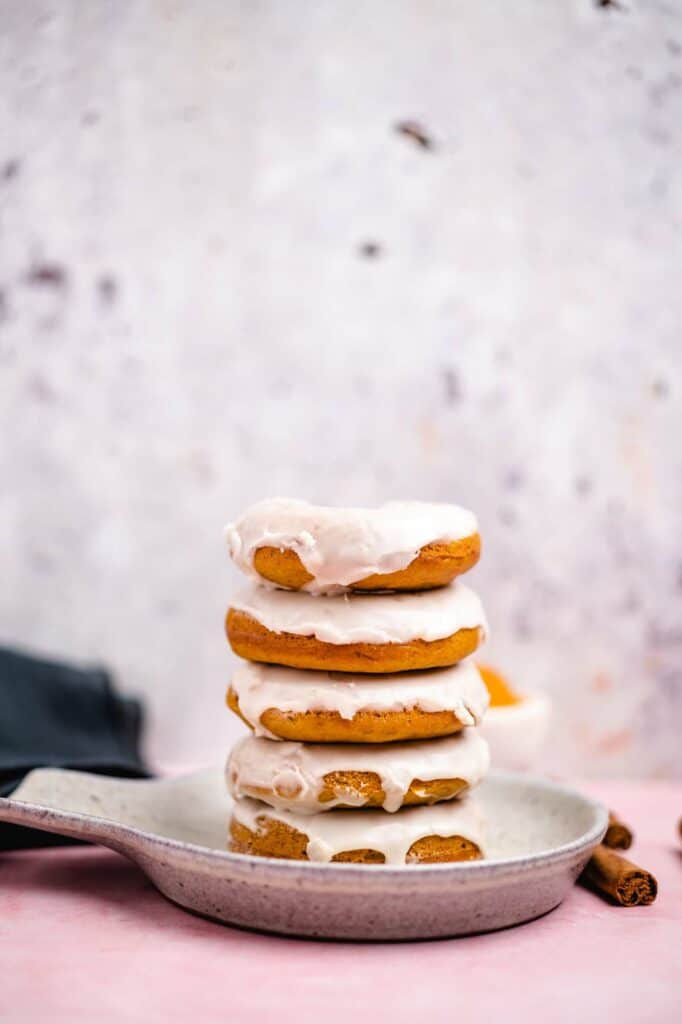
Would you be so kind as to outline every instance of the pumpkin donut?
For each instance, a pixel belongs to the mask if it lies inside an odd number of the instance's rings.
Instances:
[[[386,595],[347,594],[333,597],[321,597],[253,586],[235,598],[227,614],[226,629],[229,641],[236,654],[246,659],[306,669],[316,669],[340,672],[389,673],[453,665],[478,649],[486,634],[486,621],[481,604],[475,593],[459,582],[438,590]]]
[[[225,527],[230,554],[239,569],[248,575],[286,589],[305,590],[311,593],[337,593],[344,590],[419,590],[443,586],[475,565],[480,555],[480,539],[476,519],[472,513],[455,505],[414,502],[391,502],[374,509],[315,506],[303,501],[278,498],[262,501],[252,506],[234,523]]]
[[[452,667],[377,677],[339,673],[314,672],[250,662],[239,663],[233,674],[227,696],[227,704],[257,735],[274,739],[318,743],[356,743],[373,744],[407,740],[418,740],[454,734],[467,726],[480,724],[489,702],[488,693],[473,662],[468,660]]]
[[[378,745],[287,743],[249,736],[241,740],[232,750],[226,769],[227,786],[234,798],[249,797],[259,799],[276,809],[289,810],[299,814],[313,814],[338,808],[381,807],[392,814],[404,806],[430,804],[450,799],[477,785],[488,771],[489,759],[487,745],[475,729],[467,729],[458,735],[437,740]]]
[[[484,855],[479,814],[472,797],[423,807],[405,808],[394,814],[387,814],[382,810],[348,810],[330,814],[301,815],[271,808],[257,800],[243,798],[235,801],[231,820],[229,848],[232,852],[260,856],[320,862],[346,862],[399,865],[478,860]]]

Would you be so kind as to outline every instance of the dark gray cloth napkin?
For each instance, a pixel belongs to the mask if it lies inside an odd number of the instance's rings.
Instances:
[[[30,770],[41,766],[64,767],[120,777],[146,777],[150,774],[142,759],[139,748],[143,721],[143,710],[140,701],[116,694],[109,672],[101,668],[82,668],[30,656],[14,650],[0,648],[0,796],[10,795]],[[64,841],[45,833],[0,823],[0,849],[53,844]]]

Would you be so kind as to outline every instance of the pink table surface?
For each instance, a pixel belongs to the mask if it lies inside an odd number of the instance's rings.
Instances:
[[[682,846],[675,829],[682,810],[681,784],[600,781],[581,787],[609,804],[637,829],[631,856],[659,877],[659,898],[653,906],[628,910],[610,906],[577,886],[559,909],[534,923],[492,934],[461,939],[402,944],[362,944],[319,942],[252,934],[191,916],[161,898],[134,865],[112,852],[91,847],[0,854],[0,1022],[153,1022],[230,1021],[247,1024],[279,1020],[330,1024],[358,1022],[476,1021],[573,1022],[682,1022]]]

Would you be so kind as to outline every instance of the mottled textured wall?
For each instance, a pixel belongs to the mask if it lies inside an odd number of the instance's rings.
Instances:
[[[0,0],[0,371],[1,375],[0,624],[4,639],[48,652],[111,663],[125,688],[149,695],[152,754],[184,762],[219,757],[240,728],[221,707],[231,659],[222,635],[222,616],[235,578],[222,547],[222,522],[256,497],[282,493],[341,503],[372,503],[396,495],[460,501],[480,513],[486,556],[472,578],[483,594],[494,631],[490,655],[519,682],[551,690],[558,711],[550,764],[568,771],[667,773],[680,770],[682,623],[680,341],[682,305],[682,4],[628,0],[598,10],[591,0],[300,2],[49,2]],[[429,149],[394,129],[406,117],[422,122],[433,141]]]

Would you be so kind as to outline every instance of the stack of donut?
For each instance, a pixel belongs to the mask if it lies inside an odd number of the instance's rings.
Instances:
[[[231,851],[298,860],[406,864],[479,859],[483,854],[480,816],[469,791],[484,777],[489,765],[488,747],[476,729],[488,705],[488,691],[470,657],[483,643],[487,626],[477,594],[455,579],[477,563],[481,546],[475,516],[458,506],[394,502],[372,510],[317,507],[301,501],[277,498],[253,505],[226,531],[231,557],[252,582],[230,604],[225,624],[233,651],[244,660],[233,674],[226,703],[253,731],[233,748],[227,767],[227,784],[235,799],[230,828]]]

